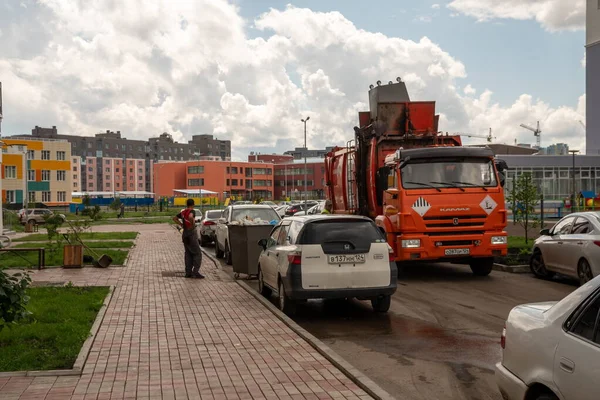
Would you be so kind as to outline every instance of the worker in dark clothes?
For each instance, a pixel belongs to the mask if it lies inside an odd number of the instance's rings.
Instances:
[[[194,199],[188,199],[186,203],[187,208],[173,218],[180,228],[182,235],[182,239],[185,250],[185,278],[193,278],[202,279],[205,277],[199,272],[202,260],[202,254],[198,239],[197,233],[195,227],[195,222]]]

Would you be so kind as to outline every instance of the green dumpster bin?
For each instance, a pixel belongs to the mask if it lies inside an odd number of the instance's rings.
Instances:
[[[270,225],[230,225],[228,228],[231,245],[232,265],[236,279],[241,274],[245,274],[249,277],[258,275],[258,261],[262,248],[258,245],[258,241],[264,238],[268,238],[274,226]]]

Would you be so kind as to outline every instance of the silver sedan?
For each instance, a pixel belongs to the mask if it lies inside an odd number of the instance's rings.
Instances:
[[[550,229],[545,229],[540,232],[541,236],[534,243],[530,266],[533,273],[537,276],[543,278],[550,278],[556,273],[578,278],[582,285],[600,274],[600,212],[581,212],[571,214],[563,218]]]

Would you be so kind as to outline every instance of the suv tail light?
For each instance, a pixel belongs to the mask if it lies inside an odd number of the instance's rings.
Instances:
[[[291,265],[301,265],[301,253],[299,252],[292,252],[288,254],[288,260]]]
[[[388,244],[389,261],[391,262],[395,261],[395,256],[393,248]]]
[[[598,246],[600,246],[600,241],[594,241],[594,244]]]
[[[505,349],[506,341],[506,324],[505,324],[502,331],[500,344],[501,344],[502,349]]]
[[[203,221],[203,223],[202,224],[206,226],[215,225],[215,222],[211,221]]]

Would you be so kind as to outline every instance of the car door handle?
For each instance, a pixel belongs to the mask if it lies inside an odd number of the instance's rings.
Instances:
[[[560,360],[559,364],[561,369],[566,372],[569,373],[573,373],[575,366],[574,362],[566,358],[562,357]]]
[[[578,245],[582,245],[585,243],[583,242],[577,242]]]
[[[561,245],[564,243],[562,241],[558,241],[557,244]]]

